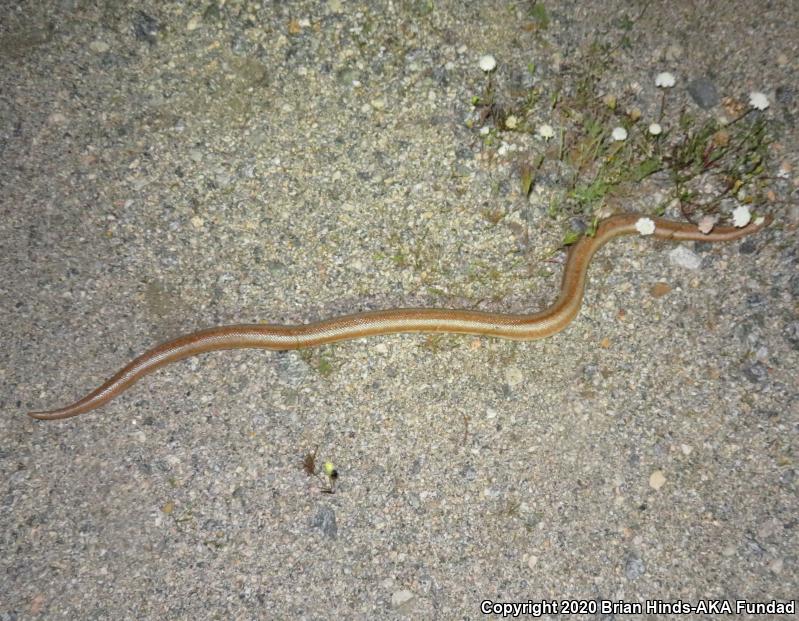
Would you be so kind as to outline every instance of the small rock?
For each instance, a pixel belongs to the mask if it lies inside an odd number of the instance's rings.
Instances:
[[[768,369],[764,364],[759,361],[743,368],[743,375],[753,383],[764,383],[768,377]]]
[[[704,109],[708,109],[718,105],[720,99],[715,85],[709,78],[703,77],[694,80],[688,84],[688,91],[691,96],[697,105]]]
[[[784,532],[784,528],[782,522],[773,517],[764,521],[757,529],[757,537],[759,541],[763,541],[776,538]]]
[[[793,91],[789,86],[781,85],[776,88],[775,93],[775,97],[776,101],[780,103],[785,105],[789,105],[793,103],[794,97]]]
[[[460,473],[463,478],[468,481],[474,481],[477,476],[476,470],[472,466],[468,465],[461,469]]]
[[[671,264],[687,269],[695,270],[699,269],[701,262],[701,257],[682,245],[675,248],[669,252],[669,260]]]
[[[796,274],[789,279],[788,290],[793,298],[799,300],[799,274]]]
[[[799,321],[794,321],[787,324],[783,330],[783,334],[785,338],[792,347],[795,350],[799,351]]]
[[[281,275],[287,273],[287,269],[284,263],[278,260],[269,260],[266,264],[266,268],[270,274],[275,275]]]
[[[513,366],[515,367],[508,367],[505,371],[505,379],[509,387],[514,387],[518,385],[524,381],[524,375],[520,368]]]
[[[138,40],[144,40],[151,44],[156,43],[156,36],[160,28],[158,21],[154,18],[143,11],[139,10],[134,17],[132,22],[134,37]]]
[[[666,478],[661,470],[654,470],[650,476],[649,480],[649,484],[652,489],[658,490],[662,488],[666,481]]]
[[[753,240],[749,239],[742,242],[739,246],[739,254],[744,255],[754,254],[757,250],[757,244]]]
[[[769,563],[769,570],[773,573],[778,575],[782,572],[783,568],[784,562],[782,558],[776,558]]]
[[[752,292],[746,296],[746,302],[749,308],[755,309],[760,307],[764,305],[764,301],[763,296],[756,292]]]
[[[193,31],[200,27],[202,23],[202,15],[196,15],[189,19],[186,27],[187,31]]]
[[[409,602],[414,598],[414,593],[406,589],[405,589],[394,592],[391,597],[391,603],[394,608],[399,608],[405,605]]]
[[[588,228],[586,222],[579,218],[571,218],[569,222],[569,226],[571,230],[575,232],[580,234],[586,232]]]
[[[650,289],[650,293],[653,297],[658,298],[662,297],[667,294],[671,291],[671,286],[667,283],[661,281],[654,284]]]
[[[291,352],[278,357],[278,373],[280,381],[292,387],[297,387],[307,379],[311,373],[311,367],[308,362],[295,352]]]
[[[632,557],[628,559],[625,569],[625,575],[630,580],[634,580],[645,574],[645,565],[641,558]]]
[[[334,540],[337,536],[337,526],[335,513],[331,507],[321,507],[317,513],[311,521],[311,527],[320,529],[324,535]]]
[[[110,48],[109,44],[101,40],[96,40],[91,42],[89,46],[91,50],[97,53],[102,53],[107,52]]]

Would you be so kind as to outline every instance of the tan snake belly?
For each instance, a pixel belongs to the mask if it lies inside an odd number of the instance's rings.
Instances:
[[[543,310],[530,314],[508,314],[461,310],[426,308],[393,309],[352,314],[301,325],[232,325],[205,329],[162,343],[137,357],[99,387],[74,403],[59,409],[28,413],[32,417],[44,420],[68,418],[100,407],[120,394],[142,377],[167,364],[201,353],[226,349],[255,348],[278,350],[302,349],[329,343],[375,335],[418,332],[482,335],[517,340],[533,340],[553,335],[567,326],[578,313],[582,302],[587,270],[594,253],[612,238],[636,233],[636,222],[642,217],[637,214],[624,214],[607,218],[600,223],[593,237],[583,237],[571,247],[564,269],[560,292],[554,304]],[[701,233],[694,225],[657,218],[651,218],[655,225],[653,237],[677,241],[731,241],[758,231],[769,222],[764,221],[741,228],[717,227],[708,234]]]

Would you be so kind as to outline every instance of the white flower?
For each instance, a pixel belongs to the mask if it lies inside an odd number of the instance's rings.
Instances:
[[[733,223],[735,227],[742,228],[746,226],[751,220],[751,214],[749,208],[746,206],[741,206],[734,209],[732,213],[733,219]]]
[[[647,217],[641,217],[635,222],[635,227],[639,234],[644,235],[652,235],[655,230],[655,224],[653,220]]]
[[[490,127],[486,126],[484,126],[480,128],[480,132],[479,133],[484,136],[488,135],[490,132]]]
[[[615,141],[625,141],[628,135],[627,130],[622,127],[617,127],[612,130],[612,139]]]
[[[767,97],[764,93],[760,92],[751,92],[750,95],[749,102],[752,107],[758,110],[764,110],[769,107],[769,101]]]
[[[655,83],[657,87],[665,88],[669,88],[674,86],[676,82],[675,76],[669,72],[662,72],[657,74],[655,78]]]
[[[550,124],[544,124],[538,127],[538,133],[544,140],[548,140],[554,137],[554,130]]]
[[[487,73],[493,71],[496,66],[496,59],[491,55],[484,55],[480,57],[479,62],[480,69]]]
[[[516,116],[514,115],[509,115],[505,120],[505,126],[509,129],[514,129],[516,128],[518,124],[518,120]]]
[[[652,123],[651,125],[650,123],[648,130],[651,135],[656,136],[660,135],[662,132],[662,127],[657,123]]]

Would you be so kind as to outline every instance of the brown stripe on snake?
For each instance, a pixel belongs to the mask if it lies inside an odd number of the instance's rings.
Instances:
[[[582,302],[587,272],[591,259],[597,250],[613,238],[637,233],[636,223],[642,217],[637,214],[623,214],[610,217],[600,222],[593,237],[584,236],[571,247],[564,269],[559,296],[549,308],[530,314],[508,314],[463,310],[427,308],[394,309],[357,313],[299,325],[232,325],[205,329],[167,341],[141,354],[99,387],[71,405],[49,411],[29,412],[30,417],[45,420],[68,418],[98,408],[116,397],[144,376],[167,364],[195,355],[212,351],[245,348],[280,350],[300,349],[367,336],[400,333],[454,333],[487,336],[518,340],[530,340],[544,338],[563,330],[578,313]],[[704,235],[694,225],[650,217],[654,224],[654,238],[676,241],[702,241],[717,242],[734,240],[756,232],[768,224],[768,219],[739,228],[719,227]]]

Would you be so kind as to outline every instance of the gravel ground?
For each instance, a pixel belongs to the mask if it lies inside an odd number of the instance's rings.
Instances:
[[[0,367],[0,619],[480,618],[480,601],[788,601],[799,593],[798,399],[799,338],[797,85],[799,13],[796,2],[596,2],[546,1],[548,24],[524,2],[143,2],[134,9],[117,1],[4,2],[0,13],[0,264],[3,343]],[[541,342],[517,343],[475,337],[399,335],[348,342],[299,353],[244,351],[210,354],[168,366],[98,411],[63,422],[33,422],[24,412],[71,402],[145,348],[177,334],[220,323],[307,321],[342,312],[411,305],[519,311],[538,308],[555,298],[566,218],[547,218],[546,192],[562,180],[543,176],[528,199],[521,194],[513,154],[538,143],[519,131],[481,136],[470,100],[487,84],[477,60],[489,52],[499,62],[492,78],[501,97],[532,85],[567,88],[593,40],[612,46],[600,90],[635,102],[648,119],[661,103],[653,76],[664,69],[676,73],[673,103],[705,118],[723,113],[722,103],[703,110],[695,102],[764,91],[771,103],[774,226],[740,243],[683,245],[699,265],[691,269],[663,242],[632,238],[611,244],[594,259],[584,309],[568,330]],[[334,495],[303,471],[303,456],[316,449],[317,462],[333,461],[340,472]],[[576,614],[567,618],[644,619],[646,615]],[[624,207],[646,212],[652,198],[643,192]]]

